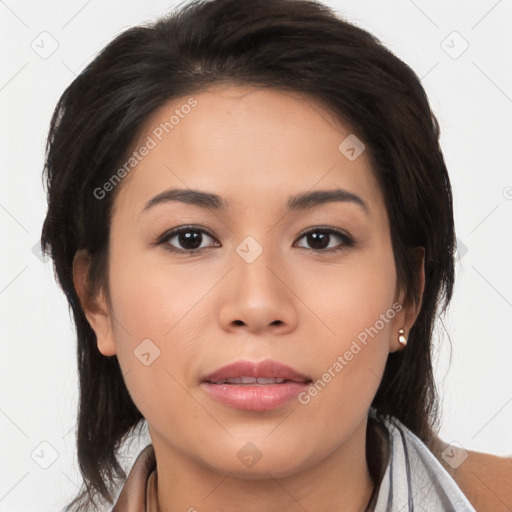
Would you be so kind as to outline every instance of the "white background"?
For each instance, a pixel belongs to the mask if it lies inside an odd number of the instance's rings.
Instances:
[[[449,314],[436,330],[436,372],[443,404],[441,437],[447,442],[456,441],[468,449],[512,456],[512,169],[510,153],[512,142],[512,0],[482,0],[476,1],[344,0],[327,2],[351,21],[373,33],[420,76],[442,129],[441,143],[453,185],[457,235],[464,248],[458,254],[456,289]],[[124,29],[159,16],[176,4],[168,1],[49,1],[1,0],[0,7],[2,62],[0,67],[1,143],[0,232],[2,236],[0,287],[1,378],[0,397],[0,512],[56,511],[77,491],[79,480],[74,442],[77,391],[75,337],[64,295],[56,285],[50,263],[41,261],[33,249],[39,238],[46,207],[41,178],[45,139],[53,108],[64,89],[105,44]],[[59,44],[55,52],[43,60],[32,47],[43,46],[51,48],[51,37]],[[129,452],[125,464],[128,469],[143,440]],[[458,58],[465,42],[470,45]]]

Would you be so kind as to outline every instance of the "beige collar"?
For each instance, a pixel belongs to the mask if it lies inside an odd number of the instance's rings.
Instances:
[[[146,495],[146,512],[159,512],[158,504],[157,487],[157,472],[155,468],[151,473],[149,477],[147,482]]]
[[[111,512],[158,512],[157,495],[156,491],[157,487],[156,460],[153,445],[151,444],[144,448],[138,456],[133,465],[125,482],[114,507]]]

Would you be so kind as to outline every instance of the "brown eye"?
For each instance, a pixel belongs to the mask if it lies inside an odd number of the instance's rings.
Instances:
[[[331,228],[315,228],[302,234],[300,238],[304,238],[310,247],[304,247],[305,249],[314,251],[325,252],[332,252],[344,250],[355,245],[354,240],[344,232]],[[336,243],[336,238],[338,239],[338,243]]]
[[[166,232],[158,241],[159,244],[165,244],[166,249],[172,252],[193,254],[199,252],[201,252],[209,247],[208,243],[208,239],[213,239],[213,236],[211,235],[204,229],[191,226],[185,226]]]

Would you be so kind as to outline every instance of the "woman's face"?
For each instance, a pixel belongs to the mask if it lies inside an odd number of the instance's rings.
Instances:
[[[157,454],[174,454],[207,468],[249,478],[290,475],[324,460],[354,440],[364,440],[367,412],[381,380],[388,353],[399,349],[398,330],[412,326],[411,310],[401,306],[403,296],[398,288],[388,218],[380,191],[370,169],[366,151],[355,138],[317,103],[278,90],[217,85],[199,94],[175,99],[154,113],[134,147],[133,160],[125,165],[124,179],[114,205],[110,236],[109,285],[112,310],[98,297],[99,308],[87,312],[102,354],[118,356],[129,393],[148,423]],[[222,379],[236,375],[224,373],[202,380],[224,366],[242,360],[255,364],[268,359],[292,368],[297,375],[247,367],[233,370],[245,376],[288,377],[294,382],[222,383]],[[340,190],[338,197],[324,202],[321,194],[300,200],[300,196]],[[180,236],[169,231],[189,225]],[[112,192],[108,183],[98,195]],[[187,194],[173,199],[171,190]],[[218,202],[201,194],[218,196]]]

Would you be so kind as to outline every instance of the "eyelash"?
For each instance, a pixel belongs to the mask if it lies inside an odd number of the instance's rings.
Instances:
[[[191,232],[200,232],[207,235],[214,240],[217,240],[211,233],[203,228],[192,226],[183,226],[166,232],[159,237],[154,245],[165,245],[165,249],[172,253],[183,254],[191,256],[201,253],[210,248],[206,247],[196,249],[178,249],[168,244],[169,240],[182,233]],[[308,252],[319,253],[335,253],[344,251],[356,245],[355,239],[340,230],[329,227],[322,227],[318,226],[302,233],[298,238],[299,240],[311,233],[315,233],[319,232],[338,236],[342,241],[341,246],[328,249],[316,249],[301,247]]]

